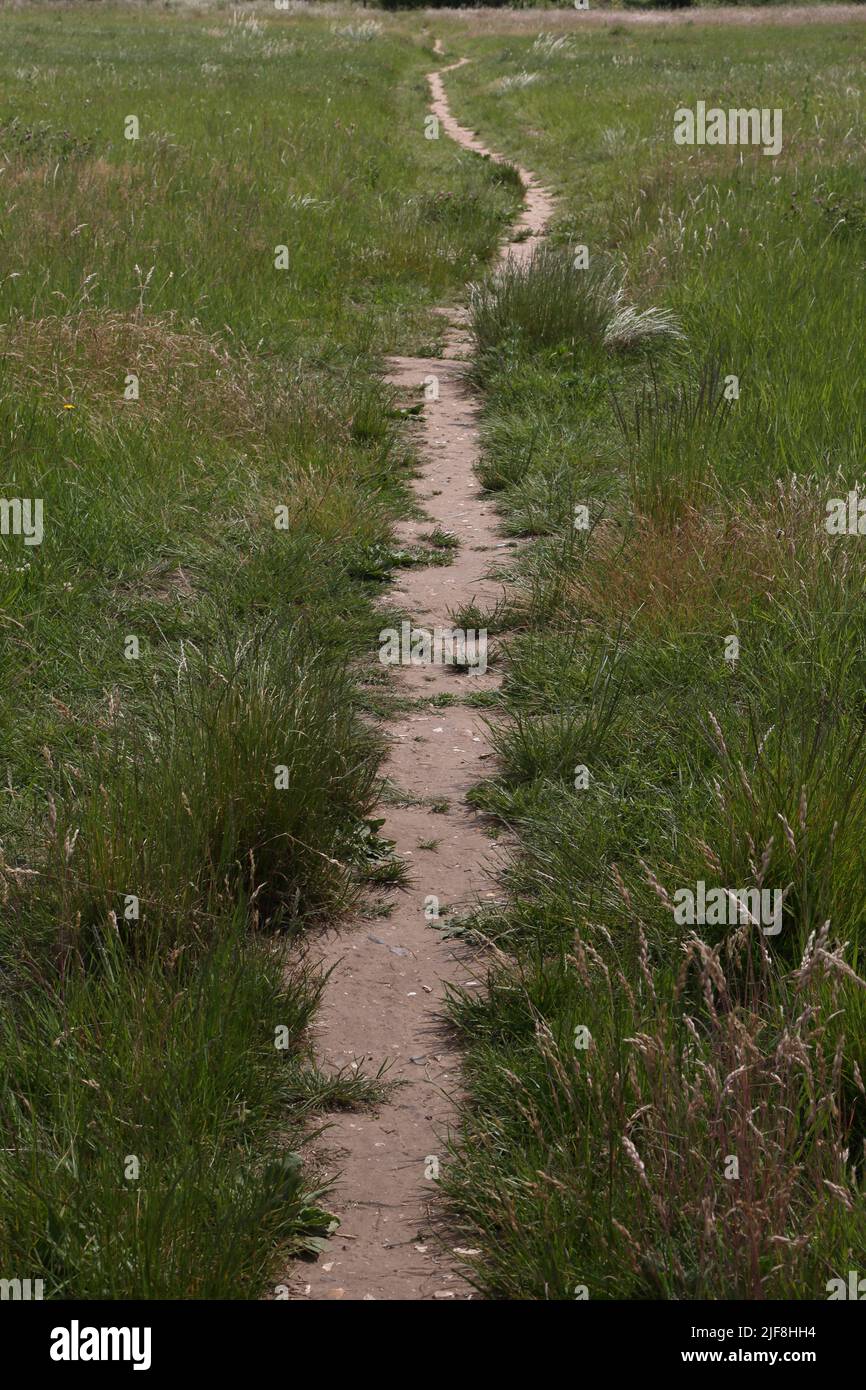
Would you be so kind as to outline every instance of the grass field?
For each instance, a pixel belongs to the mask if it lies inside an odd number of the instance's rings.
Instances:
[[[478,789],[476,801],[519,832],[508,909],[473,924],[500,948],[485,997],[457,993],[452,1011],[468,1049],[469,1098],[449,1188],[481,1254],[474,1273],[480,1291],[494,1298],[824,1298],[827,1281],[862,1264],[866,1049],[864,1045],[864,559],[860,537],[827,533],[827,503],[862,485],[866,385],[861,369],[866,319],[862,37],[858,26],[712,30],[689,26],[641,33],[619,24],[606,29],[460,41],[475,63],[452,75],[460,118],[544,177],[560,197],[554,237],[529,271],[483,283],[474,294],[479,378],[487,394],[483,482],[499,496],[509,531],[528,538],[512,595],[501,778]],[[782,109],[782,152],[674,144],[674,110],[707,106]],[[783,916],[769,931],[735,909],[691,926],[676,909],[701,882],[711,888],[780,890]]]
[[[308,927],[347,914],[368,879],[400,881],[373,819],[382,749],[375,721],[389,695],[373,677],[379,597],[392,571],[454,544],[448,533],[414,555],[394,545],[415,463],[381,367],[385,353],[436,354],[442,329],[431,308],[471,290],[475,382],[485,399],[482,485],[499,499],[505,531],[523,539],[505,607],[485,620],[504,639],[502,695],[487,693],[502,772],[475,790],[474,802],[514,835],[507,906],[455,925],[491,952],[485,990],[454,991],[450,1011],[465,1051],[465,1098],[443,1183],[478,1292],[491,1299],[814,1299],[866,1260],[866,854],[863,847],[866,647],[863,537],[827,531],[828,505],[865,485],[863,25],[591,24],[521,13],[455,19],[323,6],[320,16],[223,5],[0,7],[0,423],[3,499],[41,500],[41,544],[0,510],[0,1276],[44,1279],[46,1298],[252,1298],[269,1295],[292,1254],[320,1250],[332,1217],[304,1145],[322,1107],[364,1106],[381,1095],[381,1076],[320,1071],[307,1039],[323,983],[296,948]],[[470,63],[446,78],[456,117],[541,178],[559,199],[552,235],[527,272],[491,276],[487,263],[517,206],[514,173],[423,135],[433,34]],[[782,151],[676,145],[674,109],[697,104],[783,111]],[[684,922],[677,905],[699,887],[782,894],[771,932],[723,900],[715,920]]]
[[[478,273],[514,203],[514,193],[486,166],[424,136],[426,51],[346,13],[340,21],[82,7],[2,12],[0,406],[5,498],[42,499],[44,538],[38,546],[13,533],[0,538],[3,907],[0,931],[0,1266],[4,1275],[45,1279],[46,1297],[258,1297],[288,1250],[307,1248],[325,1233],[330,1218],[295,1154],[308,1113],[322,1103],[355,1104],[375,1093],[374,1079],[318,1074],[303,1040],[322,983],[284,953],[305,923],[344,912],[366,876],[380,740],[362,714],[376,697],[352,673],[380,627],[371,603],[396,562],[390,524],[406,507],[409,458],[380,366],[383,351],[434,347],[439,329],[429,310]]]

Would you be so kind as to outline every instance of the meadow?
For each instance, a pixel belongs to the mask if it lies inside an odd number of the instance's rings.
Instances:
[[[2,914],[0,920],[0,1265],[5,1276],[44,1278],[46,1297],[253,1298],[267,1293],[293,1253],[316,1250],[332,1224],[326,1197],[299,1153],[321,1107],[366,1104],[380,1092],[376,1076],[321,1074],[306,1036],[324,982],[293,949],[307,927],[343,916],[386,856],[370,821],[382,744],[372,719],[383,693],[362,679],[381,621],[372,608],[393,568],[419,559],[392,544],[392,521],[406,512],[413,462],[381,364],[385,350],[434,350],[441,328],[429,310],[480,273],[515,200],[491,168],[423,135],[429,51],[350,10],[325,18],[83,5],[3,9],[0,122],[0,405],[4,498],[41,499],[44,536],[34,546],[10,523],[0,538]]]
[[[475,802],[517,834],[506,908],[469,917],[463,931],[495,949],[486,993],[455,991],[451,1009],[466,1048],[468,1096],[447,1182],[482,1295],[515,1299],[825,1299],[829,1281],[863,1265],[866,1114],[863,785],[866,631],[862,537],[827,530],[833,503],[862,488],[866,399],[862,362],[866,316],[862,36],[859,24],[711,29],[696,23],[641,32],[621,23],[568,33],[538,16],[540,33],[459,35],[471,63],[450,78],[459,117],[547,182],[559,199],[553,235],[528,270],[480,280],[472,294],[477,379],[486,395],[482,484],[499,498],[507,531],[525,541],[507,608],[489,617],[506,635],[506,682],[494,727],[503,772],[475,790]],[[675,144],[674,111],[706,106],[782,109],[782,151]],[[676,905],[701,884],[733,892],[771,888],[783,894],[779,931],[739,909],[685,922]]]
[[[471,797],[512,849],[501,905],[448,920],[447,931],[480,948],[479,988],[452,990],[450,1014],[465,1054],[463,1102],[441,1186],[476,1290],[486,1299],[825,1299],[828,1281],[863,1267],[866,1110],[864,543],[857,525],[866,432],[862,23],[643,24],[547,14],[403,15],[323,4],[318,14],[220,3],[159,5],[25,4],[0,9],[0,422],[4,499],[40,499],[40,544],[0,509],[0,1275],[44,1280],[46,1298],[251,1298],[270,1297],[293,1257],[323,1251],[334,1220],[309,1144],[324,1110],[377,1104],[388,1075],[320,1069],[309,1034],[326,980],[305,961],[304,943],[318,926],[358,914],[365,885],[404,882],[404,867],[377,836],[383,738],[377,723],[392,698],[374,656],[381,624],[412,617],[380,605],[399,566],[447,562],[459,539],[442,532],[409,551],[394,541],[417,460],[382,364],[387,353],[437,354],[443,334],[434,306],[468,297],[485,446],[478,482],[501,506],[509,597],[494,611],[452,615],[496,635],[502,692],[484,691],[500,767]],[[491,255],[518,207],[513,171],[423,136],[433,36],[443,37],[452,110],[495,148],[534,171],[558,198],[552,233],[527,269],[491,273]],[[677,145],[674,110],[697,104],[782,111],[782,150]],[[781,893],[781,917],[768,932],[730,894]],[[703,886],[728,908],[695,923],[678,909]]]

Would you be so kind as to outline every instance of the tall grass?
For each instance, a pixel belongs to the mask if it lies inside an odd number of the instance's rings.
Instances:
[[[312,1061],[307,1031],[323,983],[289,952],[304,927],[346,912],[367,869],[380,740],[362,714],[357,667],[382,625],[373,603],[395,560],[391,524],[406,509],[412,457],[400,443],[377,356],[385,348],[435,347],[442,328],[427,309],[477,271],[515,197],[481,162],[423,138],[425,55],[392,32],[332,33],[326,18],[83,6],[57,14],[35,5],[4,14],[0,146],[5,262],[0,296],[0,441],[4,453],[3,496],[42,498],[46,531],[40,547],[0,536],[2,687],[0,691],[0,1274],[44,1280],[46,1298],[256,1298],[269,1290],[292,1254],[317,1248],[333,1221],[299,1154],[315,1110],[368,1103],[379,1093],[376,1076],[324,1075]],[[123,138],[127,114],[139,116],[139,140]],[[289,247],[289,269],[274,268],[276,246]]]
[[[455,990],[451,1008],[468,1050],[463,1121],[447,1180],[457,1215],[480,1254],[471,1264],[477,1288],[494,1298],[825,1299],[828,1281],[861,1266],[866,1245],[866,1138],[863,806],[863,538],[826,533],[826,501],[859,486],[864,381],[852,368],[864,311],[851,85],[859,66],[843,30],[752,30],[727,33],[724,66],[707,33],[588,35],[579,49],[550,49],[543,77],[518,98],[494,83],[527,63],[529,39],[503,51],[484,43],[473,80],[459,72],[467,116],[506,149],[532,139],[533,167],[563,187],[556,241],[589,243],[598,261],[607,256],[634,303],[650,297],[681,324],[685,336],[648,355],[606,351],[602,315],[589,317],[562,248],[480,300],[477,319],[488,401],[482,482],[495,490],[511,529],[528,536],[510,606],[515,629],[505,643],[506,717],[496,735],[503,773],[473,797],[515,832],[509,907],[486,925],[494,946],[485,995]],[[701,151],[683,163],[669,140],[673,107],[716,91],[722,105],[755,104],[785,108],[785,153],[770,171],[752,152]],[[682,921],[677,894],[702,882],[710,889],[779,889],[783,905],[779,933],[743,917]],[[573,504],[588,506],[590,528],[574,532]],[[808,72],[822,90],[820,113],[804,84]],[[594,76],[592,112],[578,96]]]
[[[576,269],[573,256],[566,250],[542,244],[525,263],[511,258],[499,270],[470,289],[470,317],[480,355],[500,350],[510,342],[525,350],[601,347],[618,351],[635,350],[653,341],[681,336],[671,312],[652,308],[639,310],[627,301],[625,289],[612,267]]]
[[[632,503],[638,512],[651,515],[657,520],[678,521],[688,507],[699,508],[709,495],[713,481],[711,474],[713,448],[730,417],[732,401],[726,398],[718,364],[705,365],[698,375],[664,388],[653,371],[640,396],[626,406],[614,395],[613,406],[629,461],[629,480]]]
[[[74,1298],[256,1298],[275,1272],[274,1252],[297,1250],[326,1233],[330,1219],[290,1146],[302,1142],[304,1056],[298,1045],[318,999],[316,982],[298,973],[287,979],[279,959],[250,944],[247,912],[241,904],[209,922],[209,944],[193,953],[188,946],[134,971],[116,930],[106,929],[99,943],[99,967],[85,972],[67,967],[62,989],[45,987],[6,1003],[3,1014],[4,1087],[0,1109],[4,1138],[0,1183],[4,1268],[44,1278],[46,1296]],[[289,1052],[277,1052],[273,1040],[280,1025],[294,1041]]]

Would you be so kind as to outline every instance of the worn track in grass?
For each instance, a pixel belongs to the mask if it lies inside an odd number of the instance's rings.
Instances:
[[[389,724],[390,750],[384,771],[416,804],[382,807],[383,829],[411,870],[410,887],[390,895],[390,914],[353,922],[318,942],[322,967],[332,970],[316,1023],[320,1065],[329,1070],[358,1063],[369,1073],[390,1060],[389,1078],[404,1082],[376,1114],[345,1113],[329,1117],[326,1166],[340,1173],[331,1204],[341,1218],[340,1229],[316,1264],[296,1267],[291,1282],[294,1297],[314,1299],[442,1299],[471,1297],[471,1290],[455,1271],[461,1259],[436,1232],[434,1162],[443,1155],[442,1137],[452,1117],[451,1097],[459,1083],[459,1060],[441,1014],[446,981],[472,986],[472,968],[464,950],[448,941],[424,912],[425,898],[436,896],[442,908],[466,909],[494,898],[495,846],[464,797],[489,768],[490,750],[481,713],[461,705],[439,708],[426,704]],[[390,595],[423,628],[451,626],[450,614],[472,600],[486,609],[503,591],[487,573],[506,553],[493,505],[481,496],[473,470],[478,459],[477,402],[465,378],[470,344],[463,311],[442,311],[448,319],[442,358],[390,358],[388,380],[409,397],[431,376],[438,381],[438,399],[426,401],[417,439],[421,468],[414,487],[427,519],[401,525],[400,540],[410,544],[433,526],[451,531],[461,542],[452,565],[407,571]],[[496,684],[496,674],[463,675],[446,666],[400,667],[395,683],[401,695],[428,699],[445,692],[461,697]],[[522,170],[524,207],[499,255],[525,259],[543,234],[552,209],[551,199],[528,171]],[[442,76],[468,59],[428,74],[432,106],[443,132],[463,147],[502,162],[451,116]],[[430,802],[448,803],[448,810],[433,813]]]

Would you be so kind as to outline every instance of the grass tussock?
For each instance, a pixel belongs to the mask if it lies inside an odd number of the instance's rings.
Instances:
[[[858,1214],[860,1164],[852,1172],[848,1144],[851,1108],[842,1101],[843,1042],[832,1019],[850,968],[824,933],[810,942],[798,970],[782,974],[748,926],[723,947],[712,948],[695,935],[681,941],[679,972],[672,981],[657,963],[639,924],[634,947],[627,951],[587,923],[540,978],[540,965],[494,970],[486,1002],[455,999],[454,1015],[471,1039],[470,1068],[477,1104],[456,1152],[449,1194],[486,1238],[484,1257],[472,1271],[480,1291],[497,1298],[691,1299],[797,1297],[809,1281],[822,1288],[828,1270],[819,1252],[832,1241],[841,1270],[861,1246],[863,1217]],[[730,985],[727,972],[752,974],[748,991]],[[503,1145],[514,1156],[503,1172]]]
[[[681,338],[681,332],[671,312],[654,308],[639,310],[627,300],[626,290],[613,267],[576,269],[573,256],[564,249],[542,245],[526,263],[510,260],[486,280],[472,287],[470,294],[471,322],[480,355],[497,352],[510,343],[517,343],[522,351],[595,347],[614,352],[636,351],[655,342]]]

